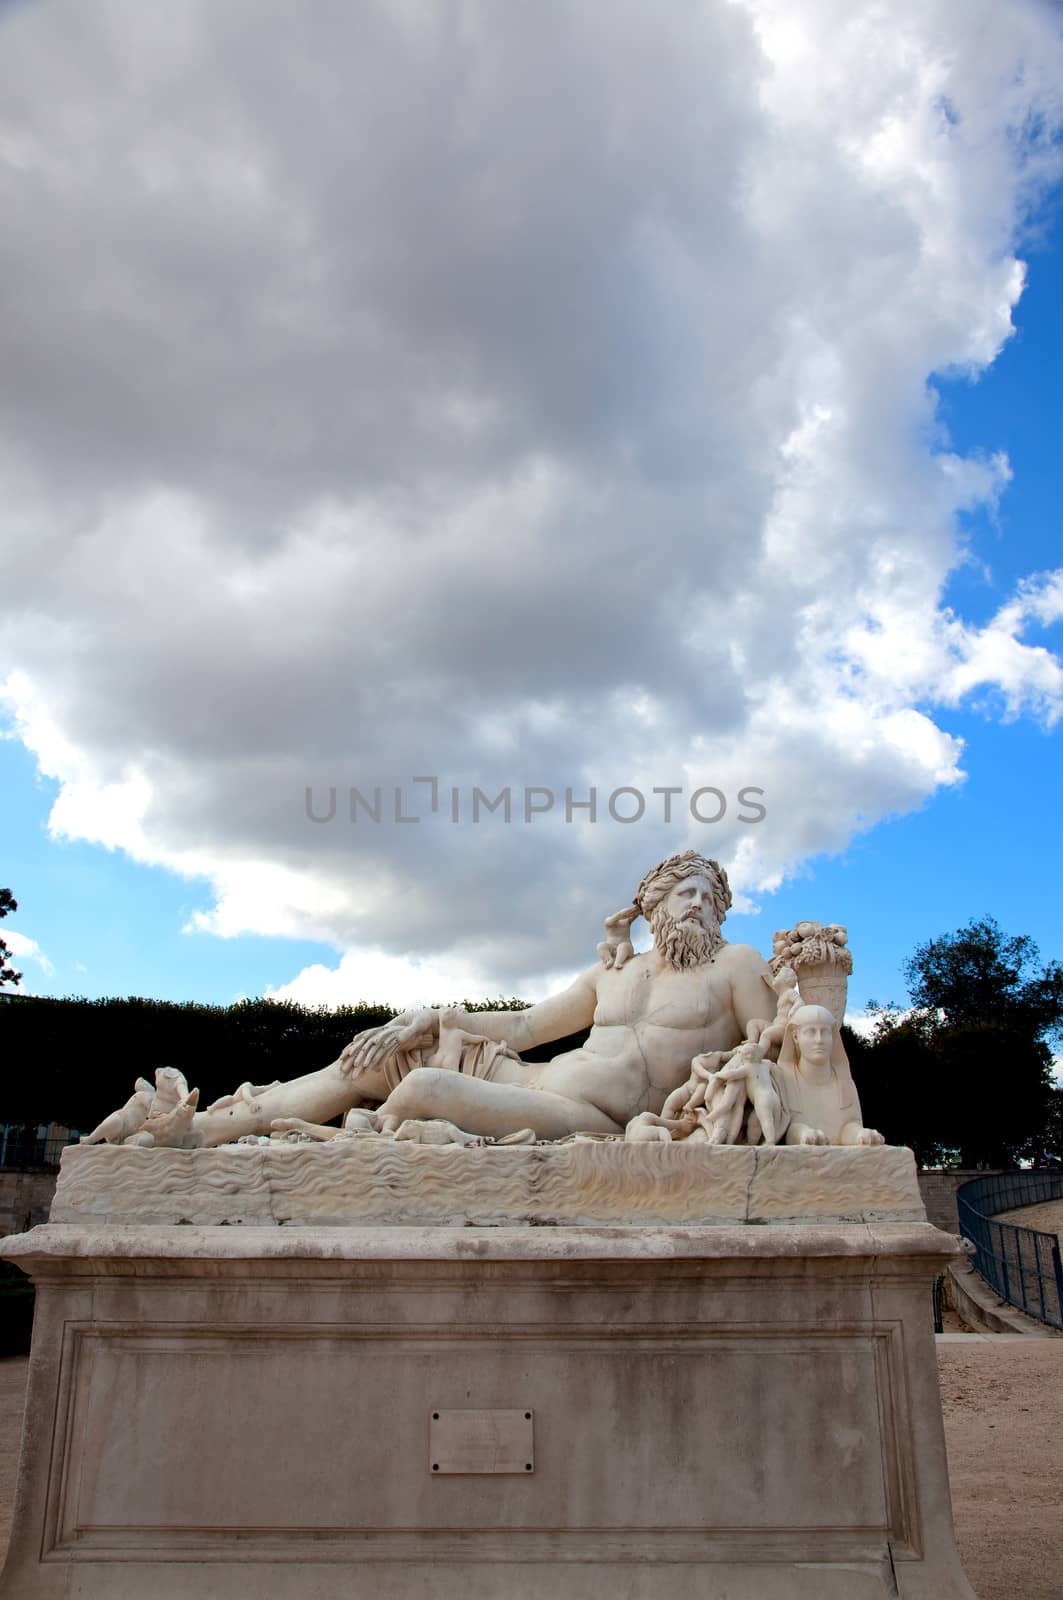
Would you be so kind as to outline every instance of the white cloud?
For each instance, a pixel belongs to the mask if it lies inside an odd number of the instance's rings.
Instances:
[[[205,884],[191,930],[230,937],[246,930],[325,939],[349,955],[334,976],[300,974],[300,994],[348,992],[374,974],[393,996],[528,985],[591,957],[602,907],[632,890],[631,870],[692,840],[726,858],[748,895],[962,778],[962,749],[941,714],[961,703],[1053,723],[1063,706],[1063,669],[1045,630],[1063,615],[1063,571],[1030,577],[979,626],[944,604],[949,574],[966,557],[958,519],[1006,493],[1008,461],[955,454],[935,417],[934,372],[981,372],[1006,341],[1023,283],[1022,231],[1056,169],[1063,58],[1054,11],[1032,0],[743,0],[660,15],[634,0],[608,7],[372,3],[316,14],[277,3],[183,4],[175,14],[116,0],[88,8],[54,2],[8,15],[0,64],[4,389],[0,397],[1,642],[10,725],[61,787],[50,825]],[[720,825],[449,822],[314,825],[303,812],[304,788],[393,786],[430,772],[459,789],[719,786],[732,801]],[[733,817],[740,786],[764,788],[768,820],[752,828]]]
[[[371,949],[346,952],[334,968],[318,962],[305,967],[292,981],[266,991],[266,999],[295,1002],[306,1007],[355,1005],[363,1000],[373,1004],[386,1003],[397,1009],[499,998],[497,974],[454,959],[422,960]],[[513,986],[520,998],[533,1001],[559,991],[575,980],[577,970],[529,974]]]
[[[0,935],[13,957],[21,961],[30,961],[37,965],[46,976],[54,975],[55,968],[36,940],[4,925],[0,931]]]
[[[843,1023],[861,1038],[869,1040],[873,1036],[878,1020],[877,1014],[862,1010],[846,1011]]]

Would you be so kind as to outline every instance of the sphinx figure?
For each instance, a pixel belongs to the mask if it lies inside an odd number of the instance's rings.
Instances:
[[[771,1073],[782,1104],[786,1144],[821,1145],[876,1145],[884,1143],[883,1135],[864,1126],[858,1096],[834,1014],[825,1007],[813,1004],[796,1007],[786,1024],[778,1061]]]

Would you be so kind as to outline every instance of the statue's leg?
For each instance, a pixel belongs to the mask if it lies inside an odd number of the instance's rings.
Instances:
[[[317,1142],[330,1142],[343,1131],[340,1127],[331,1125],[325,1126],[307,1121],[296,1117],[274,1119],[271,1128],[271,1137],[279,1139],[281,1135],[292,1132],[304,1134],[309,1138]]]
[[[215,1146],[248,1135],[269,1135],[272,1121],[278,1118],[300,1118],[311,1123],[323,1124],[349,1109],[359,1098],[382,1099],[388,1094],[388,1086],[380,1068],[354,1076],[336,1061],[321,1070],[267,1089],[249,1102],[238,1100],[229,1107],[197,1114],[194,1120],[194,1130],[203,1132],[206,1146]]]
[[[483,1080],[435,1068],[419,1068],[402,1081],[379,1109],[381,1117],[448,1120],[468,1133],[497,1137],[529,1127],[542,1139],[558,1139],[577,1132],[623,1133],[619,1125],[593,1105],[526,1085]]]

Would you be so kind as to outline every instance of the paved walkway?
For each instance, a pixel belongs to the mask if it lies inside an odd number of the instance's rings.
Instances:
[[[943,1332],[935,1335],[935,1339],[938,1344],[958,1344],[985,1343],[998,1345],[1009,1342],[1021,1344],[1028,1342],[1029,1334],[993,1334],[974,1332]]]

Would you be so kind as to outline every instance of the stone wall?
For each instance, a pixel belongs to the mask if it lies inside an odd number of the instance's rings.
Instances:
[[[956,1191],[963,1184],[974,1179],[993,1175],[989,1170],[958,1170],[954,1171],[920,1171],[918,1177],[919,1185],[929,1222],[947,1232],[955,1234],[959,1228],[956,1200]]]
[[[57,1173],[49,1169],[35,1168],[0,1168],[0,1236],[20,1233],[47,1220],[57,1181]]]

